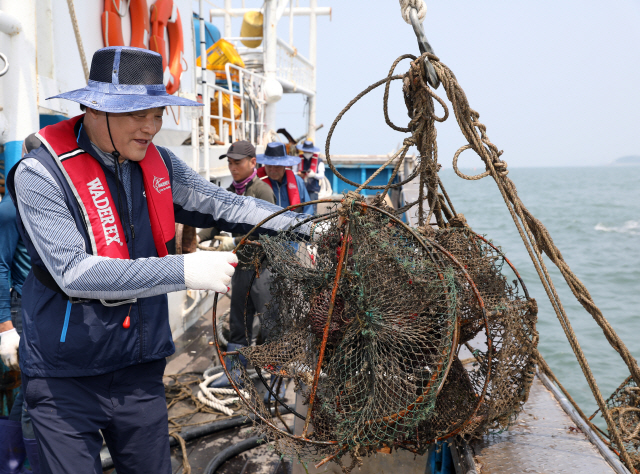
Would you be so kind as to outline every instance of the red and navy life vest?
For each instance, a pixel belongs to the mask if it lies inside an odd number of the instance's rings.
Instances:
[[[304,157],[304,152],[300,150],[299,155],[301,159],[300,168],[305,172],[308,168],[309,169],[315,173],[317,173],[318,169],[319,159],[319,154],[317,153],[313,153],[312,157],[309,164],[309,167],[306,166],[306,161]]]
[[[309,161],[304,158],[304,152],[300,150],[299,155],[301,160],[300,162],[299,169],[303,171],[310,170],[317,174],[319,163],[319,157],[318,153],[314,153]],[[318,193],[320,190],[320,181],[316,178],[307,178],[304,180],[308,193]]]
[[[296,176],[292,170],[287,169],[285,172],[287,181],[287,193],[289,201],[289,205],[296,205],[301,203],[300,195],[297,184]],[[257,168],[257,176],[266,183],[273,189],[273,186],[269,178],[267,177],[265,167]],[[298,208],[300,213],[302,208]]]
[[[17,225],[32,262],[32,268],[23,285],[23,335],[20,348],[20,363],[23,373],[32,377],[75,377],[99,375],[132,365],[163,359],[175,352],[169,321],[167,293],[139,297],[134,301],[72,300],[59,289],[53,288],[36,275],[36,268],[50,277],[38,249],[38,242],[33,242],[18,208]],[[24,157],[37,161],[58,185],[64,202],[84,242],[84,250],[87,254],[122,259],[154,258],[165,255],[174,249],[174,207],[172,199],[173,166],[168,152],[150,145],[143,161],[129,163],[131,180],[119,215],[116,201],[118,185],[115,174],[94,155],[92,145],[83,127],[81,116],[44,128],[37,134],[43,144]],[[8,175],[8,190],[15,199],[16,193],[14,177],[17,164]],[[90,277],[100,278],[99,267],[96,263]],[[127,196],[131,201],[131,213],[127,212]],[[135,278],[139,276],[122,273],[122,278]],[[154,276],[138,275],[149,280]],[[63,242],[65,235],[56,236]]]
[[[113,258],[129,259],[129,253],[124,240],[124,233],[116,205],[106,182],[105,174],[99,163],[84,150],[78,147],[74,131],[75,124],[85,116],[81,115],[44,128],[36,135],[56,160],[77,199],[86,221],[90,223],[89,233],[94,255]],[[145,192],[152,232],[158,256],[162,257],[168,254],[166,244],[175,237],[175,223],[172,194],[169,173],[166,166],[155,145],[150,144],[143,160],[139,162],[142,172]]]

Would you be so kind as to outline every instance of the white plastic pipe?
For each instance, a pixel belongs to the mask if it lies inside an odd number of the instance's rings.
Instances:
[[[38,97],[36,59],[36,0],[22,0],[16,1],[2,0],[0,4],[0,30],[9,36],[2,42],[7,49],[2,52],[6,54],[11,66],[2,78],[2,104],[4,113],[8,121],[7,129],[3,136],[5,148],[5,172],[20,159],[23,140],[30,134],[36,132],[39,128]]]
[[[310,47],[309,60],[313,66],[311,88],[314,94],[309,96],[308,97],[309,108],[308,125],[308,139],[315,142],[316,120],[316,89],[317,37],[317,19],[316,15],[317,5],[317,0],[310,0],[310,8],[311,12],[309,18],[310,25],[309,28],[309,41]]]
[[[22,26],[18,18],[4,11],[0,11],[0,31],[10,36],[12,36],[18,33],[22,30]]]
[[[263,52],[264,58],[265,84],[270,82],[277,81],[276,75],[277,61],[277,4],[276,0],[265,0],[265,6],[263,30],[264,43]],[[265,107],[265,115],[266,131],[276,130],[276,103],[268,103]]]

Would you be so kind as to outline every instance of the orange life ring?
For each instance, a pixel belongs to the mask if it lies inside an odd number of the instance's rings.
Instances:
[[[118,12],[120,6],[121,0],[105,0],[104,5],[104,10],[102,14],[102,23],[103,39],[105,46],[124,46],[121,17]],[[130,0],[131,27],[132,29],[130,46],[146,49],[150,32],[148,9],[146,0]]]
[[[173,94],[179,89],[181,73],[183,72],[182,62],[184,51],[182,23],[180,15],[176,5],[174,5],[173,0],[157,0],[157,2],[151,6],[151,35],[149,43],[149,49],[159,53],[163,58],[163,68],[168,79],[166,87],[168,93]],[[164,39],[165,27],[167,31],[169,40],[169,60],[167,60],[166,53],[166,43]]]

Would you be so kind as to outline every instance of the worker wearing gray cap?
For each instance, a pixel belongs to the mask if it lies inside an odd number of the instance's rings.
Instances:
[[[236,270],[231,281],[230,334],[226,351],[235,351],[242,347],[248,346],[251,342],[254,315],[261,316],[265,311],[265,306],[270,298],[269,288],[271,280],[271,275],[268,269],[262,269],[251,286],[254,270],[246,265],[252,258],[246,253],[251,250],[244,247],[239,253],[240,266]],[[256,152],[254,146],[247,141],[238,141],[231,145],[226,154],[221,155],[220,159],[226,158],[233,181],[227,190],[240,196],[249,196],[266,201],[270,203],[275,203],[275,197],[271,187],[257,177],[256,164]],[[201,241],[212,240],[221,242],[216,248],[223,251],[233,250],[242,234],[236,234],[232,237],[220,236],[218,228],[208,228],[199,232],[198,236]],[[213,388],[230,386],[228,378],[224,375],[212,384]]]

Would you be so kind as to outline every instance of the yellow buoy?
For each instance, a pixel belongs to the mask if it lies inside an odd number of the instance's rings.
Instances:
[[[243,38],[254,38],[256,37],[263,38],[263,14],[259,11],[251,11],[244,14],[240,35]],[[242,44],[249,48],[256,48],[260,46],[262,42],[261,38],[260,40],[241,40]]]

